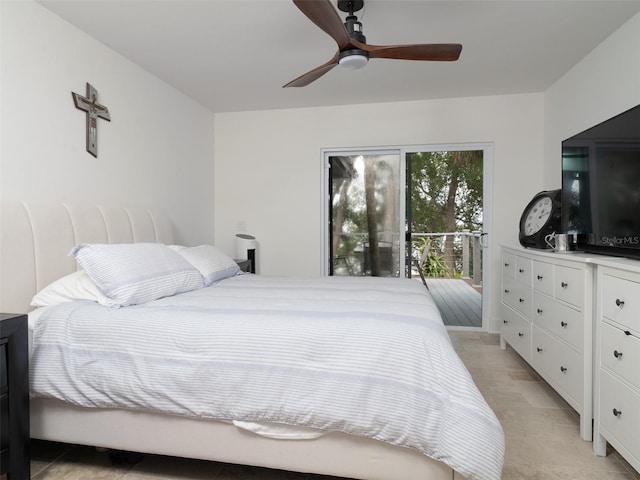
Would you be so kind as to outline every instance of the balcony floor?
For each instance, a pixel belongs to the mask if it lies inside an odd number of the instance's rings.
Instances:
[[[427,285],[441,313],[444,322],[446,326],[462,327],[482,327],[482,296],[480,292],[475,289],[465,281],[461,279],[436,279],[426,278]]]

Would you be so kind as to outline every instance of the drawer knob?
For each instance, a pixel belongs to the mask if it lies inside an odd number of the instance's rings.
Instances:
[[[538,307],[537,312],[540,316],[543,312],[543,310],[539,308]]]
[[[519,271],[519,273],[523,273],[526,271],[524,269],[520,268]]]
[[[561,287],[566,289],[568,287],[568,283],[564,282],[561,282]]]
[[[543,276],[541,275],[537,275],[537,279],[540,280],[544,279],[543,278]]]
[[[519,302],[522,303],[524,303],[525,300],[523,298],[519,298]]]
[[[509,289],[504,289],[504,293],[508,293],[507,294],[510,292]]]
[[[568,324],[567,322],[562,321],[560,322],[561,326],[561,327],[566,328]]]
[[[505,319],[504,321],[503,319],[503,323],[506,324],[508,323],[508,320]]]
[[[536,348],[538,349],[536,349],[538,353],[540,353],[544,350],[542,348],[538,347]]]
[[[567,372],[567,368],[563,366],[561,366],[560,369],[562,373],[566,373]]]
[[[505,262],[504,265],[505,267],[509,267],[511,265],[507,262]]]
[[[616,299],[615,303],[617,304],[615,305],[621,308],[623,307],[625,303],[624,300]]]
[[[614,350],[613,354],[615,358],[618,358],[622,357],[623,353],[616,350]]]
[[[523,337],[524,335],[524,333],[520,332],[518,334],[519,337]]]
[[[621,411],[616,409],[615,407],[612,412],[614,416],[619,417],[620,417],[622,413]]]

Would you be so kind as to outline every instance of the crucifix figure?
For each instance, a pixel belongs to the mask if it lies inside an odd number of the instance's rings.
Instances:
[[[79,94],[72,92],[74,103],[77,108],[86,112],[86,150],[95,157],[97,158],[97,119],[100,118],[110,121],[110,115],[107,107],[102,105],[97,102],[98,91],[87,82],[86,91],[86,98]]]

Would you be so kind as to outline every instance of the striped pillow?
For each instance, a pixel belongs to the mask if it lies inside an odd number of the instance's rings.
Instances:
[[[145,303],[160,298],[196,289],[203,287],[203,278],[199,271],[177,253],[163,244],[151,243],[136,243],[134,244],[81,244],[74,247],[70,253],[107,298],[101,304],[109,306],[126,306]]]
[[[169,246],[175,250],[186,260],[192,265],[199,270],[204,279],[204,285],[209,286],[214,283],[225,278],[237,275],[241,272],[237,263],[224,253],[214,246],[210,245],[203,245],[194,247]]]

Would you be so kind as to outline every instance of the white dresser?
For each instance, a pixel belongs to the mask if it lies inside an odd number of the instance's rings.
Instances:
[[[587,441],[592,441],[593,395],[593,346],[593,307],[594,267],[589,262],[590,257],[572,253],[563,254],[512,247],[502,247],[502,264],[501,345],[504,349],[508,343],[580,414],[580,436]]]
[[[640,471],[640,262],[621,259],[608,260],[598,261],[595,357],[595,423],[594,450],[599,455],[605,455],[607,441],[636,469]]]

